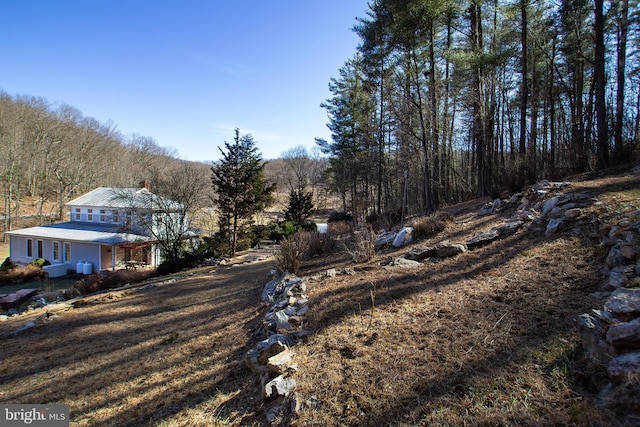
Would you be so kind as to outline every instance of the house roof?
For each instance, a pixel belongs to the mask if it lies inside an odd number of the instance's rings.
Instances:
[[[90,243],[110,245],[118,245],[130,243],[153,241],[151,240],[155,240],[147,236],[128,233],[124,232],[116,226],[101,224],[94,224],[75,222],[66,222],[54,224],[27,228],[13,231],[9,231],[4,234],[11,236],[30,237],[42,239],[48,239],[64,241],[70,241]]]
[[[66,206],[90,206],[110,208],[166,210],[180,208],[178,203],[167,199],[157,195],[144,188],[127,188],[99,187],[67,203]]]

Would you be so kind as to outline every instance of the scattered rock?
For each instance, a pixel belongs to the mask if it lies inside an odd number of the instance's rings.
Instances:
[[[450,244],[448,245],[444,245],[437,248],[436,251],[435,256],[439,258],[443,258],[450,257],[457,255],[466,251],[467,249],[466,245],[462,244]]]
[[[569,221],[573,221],[577,219],[581,216],[583,212],[582,209],[578,208],[573,208],[565,211],[564,216],[565,219]]]
[[[612,313],[615,316],[625,321],[630,320],[636,317],[640,317],[640,288],[621,288],[614,291],[608,300],[605,304],[605,309]]]
[[[264,388],[265,395],[266,397],[281,396],[287,396],[294,391],[296,386],[296,382],[293,378],[289,378],[284,374],[278,376],[267,383]]]
[[[377,250],[384,246],[388,245],[388,244],[393,242],[396,237],[396,233],[392,231],[385,231],[378,235],[374,244],[375,251],[376,250]]]
[[[436,249],[436,245],[431,246],[417,247],[411,249],[408,253],[404,255],[404,258],[411,260],[418,261],[431,257],[435,256]]]
[[[496,198],[493,202],[487,203],[482,207],[480,209],[478,212],[478,216],[490,215],[497,212],[500,208],[502,205],[502,200]]]
[[[395,247],[400,247],[411,242],[412,240],[413,227],[403,227],[396,235],[391,244]]]
[[[266,366],[275,373],[282,374],[288,371],[293,364],[293,358],[295,353],[289,349],[286,349],[271,357],[267,361]]]
[[[553,209],[555,208],[559,201],[559,197],[554,197],[547,200],[543,203],[542,208],[541,215],[545,216],[546,215]]]
[[[555,234],[558,230],[562,224],[563,222],[562,218],[552,218],[548,223],[545,231],[545,235],[549,236]]]
[[[289,322],[289,316],[282,310],[275,312],[276,329],[279,330],[284,330],[291,329],[291,326]]]
[[[282,276],[276,277],[270,281],[264,286],[262,296],[262,300],[266,302],[271,303],[275,301],[278,296],[282,293],[289,283],[290,275],[287,273]]]
[[[610,360],[616,353],[614,348],[606,341],[606,330],[607,326],[603,321],[588,314],[584,313],[578,317],[577,322],[578,331],[583,347],[586,351],[591,361],[605,368]]]
[[[494,228],[499,234],[500,238],[505,238],[514,234],[523,226],[523,222],[519,221],[511,221]]]
[[[608,372],[611,378],[618,381],[623,381],[627,380],[632,376],[637,377],[640,373],[640,352],[631,352],[633,353],[628,353],[618,356],[610,361],[608,368]]]
[[[616,349],[635,348],[640,348],[640,318],[636,318],[636,319],[626,322],[616,324],[610,326],[606,334],[607,342],[614,346]]]
[[[405,268],[409,267],[413,267],[423,265],[417,261],[399,257],[388,257],[382,264],[383,266],[394,267],[401,267]]]
[[[262,325],[254,332],[254,336],[261,336],[266,337],[245,354],[244,361],[251,371],[261,376],[264,391],[263,396],[265,400],[265,414],[270,425],[280,425],[285,418],[291,413],[293,405],[289,396],[296,387],[296,382],[290,375],[298,369],[294,361],[295,354],[291,349],[295,342],[304,339],[309,333],[301,329],[304,322],[304,317],[309,310],[305,281],[291,274],[284,274],[269,281],[263,288],[262,300],[270,306],[263,318]],[[329,269],[325,275],[330,276],[338,274],[335,269]],[[269,378],[275,374],[280,374],[274,378]]]
[[[487,244],[491,243],[496,240],[500,238],[500,233],[494,228],[487,232],[482,233],[472,238],[466,242],[468,249],[472,249],[487,245]]]
[[[36,323],[34,321],[30,321],[25,324],[11,332],[11,335],[17,335],[23,332],[32,328],[36,327]]]
[[[604,289],[611,291],[621,287],[625,281],[625,276],[622,272],[611,271],[604,286]]]

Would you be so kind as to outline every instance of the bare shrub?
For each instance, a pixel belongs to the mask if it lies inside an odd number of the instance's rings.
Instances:
[[[308,248],[308,239],[305,232],[299,232],[290,237],[281,241],[279,251],[276,253],[275,258],[276,267],[281,271],[297,274],[301,258]]]
[[[446,229],[446,227],[454,222],[454,218],[453,215],[447,212],[437,212],[434,214],[429,216],[417,218],[412,221],[411,225],[413,228],[413,237],[416,239],[422,239],[429,238]]]
[[[0,285],[27,282],[43,276],[43,270],[39,267],[35,265],[26,265],[22,267],[17,267],[0,271]]]
[[[388,230],[392,229],[394,225],[400,222],[402,217],[401,210],[390,210],[383,212],[379,214],[372,214],[367,217],[367,223],[377,232]]]
[[[353,230],[353,226],[351,222],[347,221],[337,221],[328,223],[327,234],[335,238],[351,234]]]
[[[86,276],[81,279],[74,285],[74,289],[82,295],[85,295],[100,291],[114,288],[122,286],[128,283],[134,283],[141,282],[155,275],[155,270],[118,270],[116,271],[102,271],[98,273]]]
[[[336,246],[336,241],[331,234],[325,233],[312,232],[307,234],[307,248],[304,256],[311,257],[317,255],[321,255],[335,252],[334,251]]]
[[[359,263],[369,261],[375,254],[375,248],[376,234],[371,227],[367,227],[360,230],[355,230],[352,234],[349,244],[345,246],[345,250],[351,257],[354,262]]]

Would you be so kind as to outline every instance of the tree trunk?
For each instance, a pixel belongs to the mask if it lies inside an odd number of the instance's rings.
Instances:
[[[477,65],[473,74],[473,120],[472,133],[471,137],[476,158],[476,169],[477,178],[476,197],[483,197],[487,195],[489,183],[486,167],[487,161],[486,157],[487,155],[486,144],[484,132],[484,121],[485,115],[484,96],[482,88],[482,83],[483,79],[481,67]],[[469,9],[471,36],[471,47],[472,51],[478,53],[482,51],[481,6],[473,1]]]
[[[623,137],[622,133],[623,127],[624,110],[626,51],[628,19],[628,0],[621,0],[620,5],[619,35],[617,49],[617,85],[616,108],[616,120],[614,133],[615,149],[615,155],[617,163],[623,159],[624,154]]]
[[[555,178],[556,137],[555,120],[555,110],[554,87],[554,76],[553,72],[556,53],[556,37],[553,37],[552,44],[552,49],[551,62],[549,70],[549,80],[548,84],[549,90],[549,113],[550,133],[549,137],[550,141],[549,164],[550,174],[551,178]]]
[[[527,110],[529,94],[528,69],[528,53],[527,26],[528,22],[527,15],[528,0],[520,0],[521,22],[521,56],[520,60],[521,72],[520,114],[520,130],[519,145],[520,167],[520,179],[524,177],[524,170],[526,163],[526,142],[527,120]]]
[[[598,166],[601,170],[608,166],[609,162],[608,130],[606,117],[605,68],[604,20],[603,11],[603,0],[595,0],[595,19],[594,23],[595,31],[595,59],[594,63],[595,97],[597,128],[597,139],[596,146]]]

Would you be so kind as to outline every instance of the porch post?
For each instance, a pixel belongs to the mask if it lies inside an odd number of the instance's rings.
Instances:
[[[116,246],[114,245],[112,245],[112,252],[111,250],[112,256],[111,254],[112,262],[112,271],[115,271],[115,260]]]

